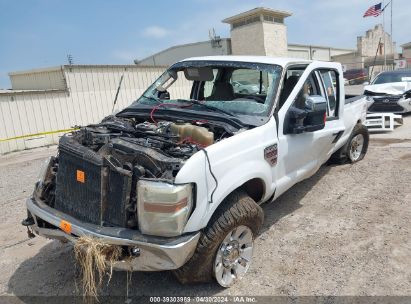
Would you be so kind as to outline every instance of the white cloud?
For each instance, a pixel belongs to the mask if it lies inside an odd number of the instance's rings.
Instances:
[[[170,33],[165,28],[158,26],[152,26],[145,28],[142,33],[143,35],[143,36],[151,38],[162,38],[168,35]]]

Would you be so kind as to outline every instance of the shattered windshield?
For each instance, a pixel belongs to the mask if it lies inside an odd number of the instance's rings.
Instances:
[[[233,115],[268,116],[276,95],[281,74],[282,68],[276,65],[237,62],[207,61],[192,61],[190,62],[181,62],[174,65],[155,81],[142,96],[138,101],[139,104],[173,104],[185,102],[192,104],[191,110],[218,112],[222,115]]]

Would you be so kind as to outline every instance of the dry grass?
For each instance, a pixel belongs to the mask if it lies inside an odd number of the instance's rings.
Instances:
[[[108,281],[110,281],[112,275],[113,263],[118,260],[121,255],[121,247],[105,243],[98,239],[87,236],[82,236],[77,241],[74,247],[75,256],[76,260],[80,267],[82,277],[83,295],[88,298],[92,298],[97,299],[98,294],[98,290],[101,286],[105,275],[108,275]]]

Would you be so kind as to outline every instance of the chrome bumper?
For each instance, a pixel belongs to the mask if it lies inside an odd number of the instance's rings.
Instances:
[[[63,241],[69,241],[75,243],[77,238],[81,236],[92,236],[101,239],[106,243],[115,245],[136,247],[140,249],[140,255],[116,262],[113,267],[118,270],[139,271],[157,271],[177,269],[186,263],[194,253],[200,234],[199,232],[178,237],[170,238],[153,237],[144,235],[137,231],[125,228],[103,227],[79,221],[69,216],[50,207],[43,202],[30,197],[26,202],[27,208],[33,217],[35,224],[31,226],[36,233],[47,238],[56,239]],[[71,225],[71,234],[67,234],[59,228],[62,220],[68,221]],[[44,222],[49,224],[53,227],[42,228]]]

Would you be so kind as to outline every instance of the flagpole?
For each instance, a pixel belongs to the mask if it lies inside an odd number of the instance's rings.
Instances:
[[[390,28],[391,34],[391,47],[395,46],[394,45],[393,34],[393,0],[391,0],[391,24]],[[394,59],[396,51],[395,49],[394,49],[392,50],[393,56],[393,61],[395,58]],[[393,63],[394,65],[394,62]]]
[[[384,47],[384,68],[383,70],[387,69],[386,68],[386,42],[385,25],[385,3],[383,0],[383,37],[384,41],[383,39]]]

